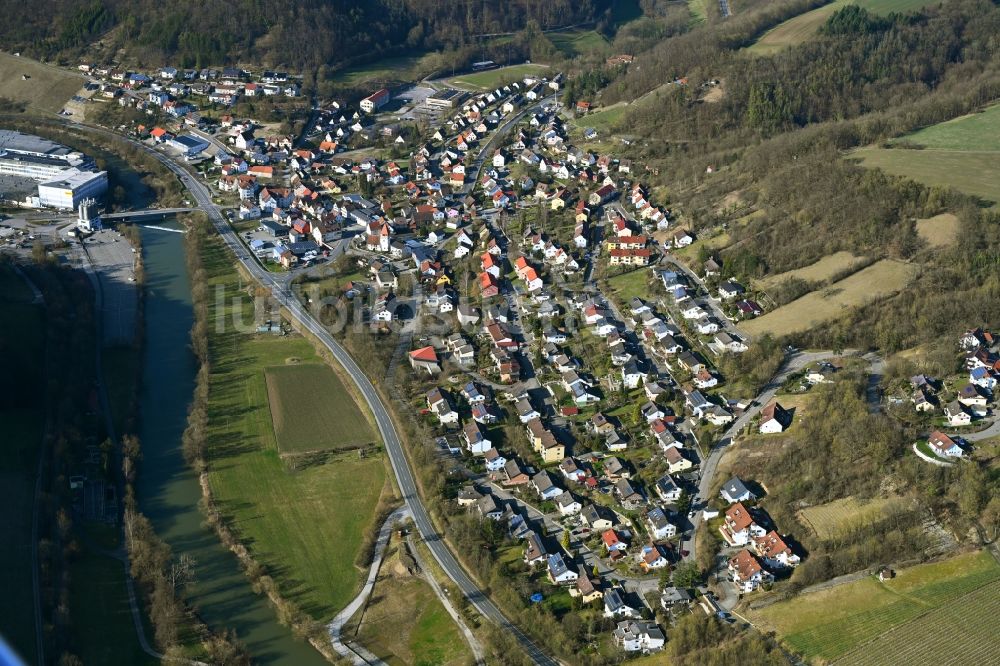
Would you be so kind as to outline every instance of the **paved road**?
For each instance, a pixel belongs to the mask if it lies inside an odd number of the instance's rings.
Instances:
[[[522,109],[503,122],[491,136],[489,140],[481,146],[475,159],[466,173],[469,177],[463,187],[463,192],[470,193],[475,187],[486,159],[492,159],[492,155],[500,144],[501,139],[507,134],[514,125],[528,115],[542,110],[543,106],[553,102],[544,98],[535,104]]]
[[[285,282],[278,280],[254,261],[212,200],[210,191],[189,172],[167,156],[139,142],[133,142],[157,159],[175,174],[209,218],[226,245],[248,272],[263,285],[270,288],[276,301],[286,309],[299,326],[314,335],[330,352],[350,376],[371,410],[384,443],[402,495],[420,534],[443,570],[482,615],[512,634],[533,662],[543,666],[556,666],[558,662],[544,653],[528,636],[506,618],[500,609],[491,601],[468,575],[437,532],[421,499],[400,438],[379,393],[360,367],[341,345],[312,316],[290,292]],[[89,129],[120,138],[117,134],[104,129],[84,126]]]
[[[372,663],[372,659],[366,654],[360,654],[357,648],[348,646],[341,642],[340,636],[344,625],[364,606],[373,589],[392,531],[396,524],[409,516],[409,509],[404,505],[391,513],[386,519],[380,529],[374,549],[373,559],[365,583],[356,597],[343,609],[338,613],[328,625],[328,630],[331,641],[337,653],[342,656],[349,659],[358,666]]]
[[[738,329],[733,322],[723,311],[718,302],[711,297],[708,289],[701,278],[674,255],[666,251],[663,260],[684,274],[692,285],[696,286],[701,295],[693,301],[708,308],[723,327],[726,332],[739,337],[745,341],[749,342],[749,337]]]
[[[813,363],[829,359],[855,354],[850,351],[838,352],[828,351],[818,352],[797,352],[787,357],[782,367],[772,380],[765,386],[749,408],[737,419],[733,422],[702,462],[700,469],[701,477],[698,488],[698,492],[691,507],[699,509],[707,503],[720,460],[735,436],[754,419],[759,412],[775,395],[777,391],[791,374]],[[688,558],[693,560],[696,556],[695,535],[702,516],[701,510],[697,510],[691,518],[692,527],[687,538],[681,541],[681,550],[688,552]],[[873,370],[881,368],[881,358],[870,356],[865,356]]]

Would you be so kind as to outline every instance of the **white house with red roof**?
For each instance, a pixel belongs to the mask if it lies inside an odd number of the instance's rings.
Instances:
[[[742,502],[738,502],[726,510],[724,524],[719,527],[720,533],[730,546],[736,546],[747,545],[753,539],[764,536],[768,532],[758,524],[750,511]]]
[[[772,574],[765,570],[757,558],[748,549],[743,549],[728,561],[728,569],[740,592],[747,593],[754,591],[764,584],[772,582],[774,578]]]
[[[440,373],[441,369],[438,357],[433,346],[428,346],[409,352],[409,360],[412,367],[417,370],[423,370],[432,376]]]

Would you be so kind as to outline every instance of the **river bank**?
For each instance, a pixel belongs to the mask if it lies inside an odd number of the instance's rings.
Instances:
[[[140,507],[151,522],[158,536],[173,548],[175,555],[194,558],[194,582],[189,588],[186,600],[198,609],[199,617],[214,630],[232,629],[239,641],[243,643],[257,664],[293,663],[310,665],[327,663],[318,653],[280,624],[265,599],[255,594],[242,572],[237,558],[223,546],[204,523],[199,507],[201,491],[197,473],[189,468],[182,453],[182,436],[187,424],[187,409],[195,388],[196,360],[191,351],[189,334],[194,321],[190,281],[187,275],[182,235],[146,228],[141,229],[146,280],[145,320],[139,433],[143,451],[142,468],[135,486]]]

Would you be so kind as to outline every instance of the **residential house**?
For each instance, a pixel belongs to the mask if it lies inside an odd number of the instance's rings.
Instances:
[[[507,459],[494,448],[491,448],[484,454],[485,466],[488,472],[497,472],[503,469],[507,463]]]
[[[613,588],[604,593],[604,617],[609,617],[630,618],[639,617],[640,611],[628,603],[625,592],[620,588]]]
[[[719,286],[719,297],[724,300],[731,300],[740,296],[745,292],[745,287],[739,283],[733,280],[729,280]]]
[[[459,506],[466,507],[476,504],[483,496],[473,485],[468,485],[460,489],[457,498],[457,502]]]
[[[504,511],[503,507],[499,504],[493,496],[489,494],[484,494],[477,502],[477,509],[483,518],[488,518],[492,520],[499,520],[502,518]]]
[[[524,562],[530,566],[534,566],[546,561],[547,557],[547,553],[541,538],[535,532],[531,532],[527,537],[526,542],[526,548],[524,556]]]
[[[750,491],[739,477],[734,476],[722,486],[720,494],[724,500],[731,504],[753,500],[757,497]]]
[[[483,455],[492,448],[492,444],[480,427],[478,423],[472,421],[464,427],[462,436],[467,448],[469,452],[476,456]]]
[[[579,574],[568,567],[560,553],[556,553],[548,556],[547,560],[548,578],[553,584],[562,586],[575,585],[578,578]]]
[[[725,514],[724,524],[719,527],[720,533],[730,546],[748,545],[752,539],[764,536],[768,532],[757,523],[752,513],[741,501],[728,508]]]
[[[960,402],[956,400],[945,406],[944,413],[949,425],[954,426],[963,426],[970,425],[972,421],[972,417],[964,408]]]
[[[616,553],[623,554],[627,551],[628,543],[622,539],[618,533],[613,529],[609,529],[602,532],[601,537],[602,542],[608,554],[613,555]]]
[[[511,486],[524,485],[530,482],[530,477],[521,467],[519,462],[515,459],[511,459],[504,465],[502,474],[500,476],[502,485],[507,486]]]
[[[583,507],[579,500],[572,496],[574,495],[567,491],[556,496],[556,506],[559,510],[559,515],[564,516],[570,516],[578,514]]]
[[[587,474],[585,470],[580,468],[572,457],[567,457],[560,463],[560,471],[565,479],[579,483],[586,478]]]
[[[692,601],[692,597],[686,589],[670,586],[664,588],[661,594],[661,607],[665,610],[672,612],[675,610],[687,609],[690,605]]]
[[[624,508],[630,510],[636,509],[644,503],[645,499],[641,493],[637,491],[628,479],[620,479],[615,483],[614,490],[615,494]]]
[[[753,548],[756,554],[763,560],[765,565],[772,569],[788,568],[797,566],[801,561],[800,557],[794,553],[781,536],[776,531],[772,530],[763,536],[755,538],[753,542]]]
[[[425,396],[429,410],[437,416],[441,424],[447,424],[458,423],[459,417],[458,413],[452,406],[450,401],[447,396],[446,392],[439,388],[434,388],[427,392]]]
[[[761,412],[759,428],[759,432],[763,434],[774,433],[778,433],[783,431],[791,424],[791,413],[785,410],[776,400],[771,400],[764,408]]]
[[[594,532],[603,532],[612,528],[615,523],[613,518],[606,508],[591,504],[582,509],[580,513],[582,522]]]
[[[630,620],[619,623],[613,633],[613,643],[626,652],[655,652],[662,649],[665,643],[665,637],[659,626],[652,622]]]
[[[646,523],[651,537],[655,540],[661,540],[670,538],[676,535],[677,531],[675,526],[668,519],[665,512],[662,508],[657,507],[650,510],[646,515]]]
[[[409,352],[410,365],[416,370],[423,370],[432,376],[440,373],[441,369],[439,360],[433,346],[428,346]]]
[[[693,463],[676,447],[670,447],[664,452],[664,456],[668,464],[668,473],[675,474],[688,470],[693,467]]]
[[[932,451],[936,454],[942,457],[962,457],[964,453],[961,447],[949,436],[939,431],[933,431],[928,439],[928,443]]]
[[[643,546],[638,556],[639,564],[643,571],[647,573],[651,571],[662,569],[668,566],[668,561],[659,547],[654,543]]]
[[[728,569],[734,582],[741,593],[747,593],[755,591],[762,585],[773,582],[773,575],[764,569],[756,557],[748,549],[741,549],[728,563]]]
[[[603,593],[599,587],[599,583],[595,584],[595,581],[590,578],[586,571],[586,567],[580,567],[578,577],[575,586],[568,591],[572,597],[580,597],[584,604],[588,604],[603,597]]]
[[[623,462],[619,457],[611,456],[603,460],[603,467],[605,476],[610,480],[627,479],[631,477],[631,471],[627,464]],[[613,427],[610,432],[614,432]]]
[[[542,500],[550,500],[562,494],[563,490],[554,484],[553,480],[547,471],[542,470],[532,477],[531,484]]]
[[[655,482],[654,487],[657,494],[663,501],[670,503],[676,502],[680,499],[682,492],[681,488],[677,484],[671,476],[668,474],[661,477]]]

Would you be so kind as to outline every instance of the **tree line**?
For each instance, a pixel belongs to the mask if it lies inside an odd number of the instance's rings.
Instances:
[[[0,24],[0,38],[8,47],[45,58],[80,56],[93,47],[116,58],[122,50],[140,66],[171,64],[190,68],[242,63],[288,67],[301,71],[325,65],[343,66],[370,61],[384,55],[419,50],[453,49],[472,42],[480,35],[520,31],[530,20],[544,29],[598,20],[611,5],[610,0],[520,0],[514,3],[501,0],[461,3],[434,0],[345,0],[337,3],[320,0],[305,0],[291,3],[274,0],[255,0],[234,5],[222,0],[180,0],[167,4],[146,0],[44,0],[29,13],[12,0],[1,0],[0,10],[18,19]]]

